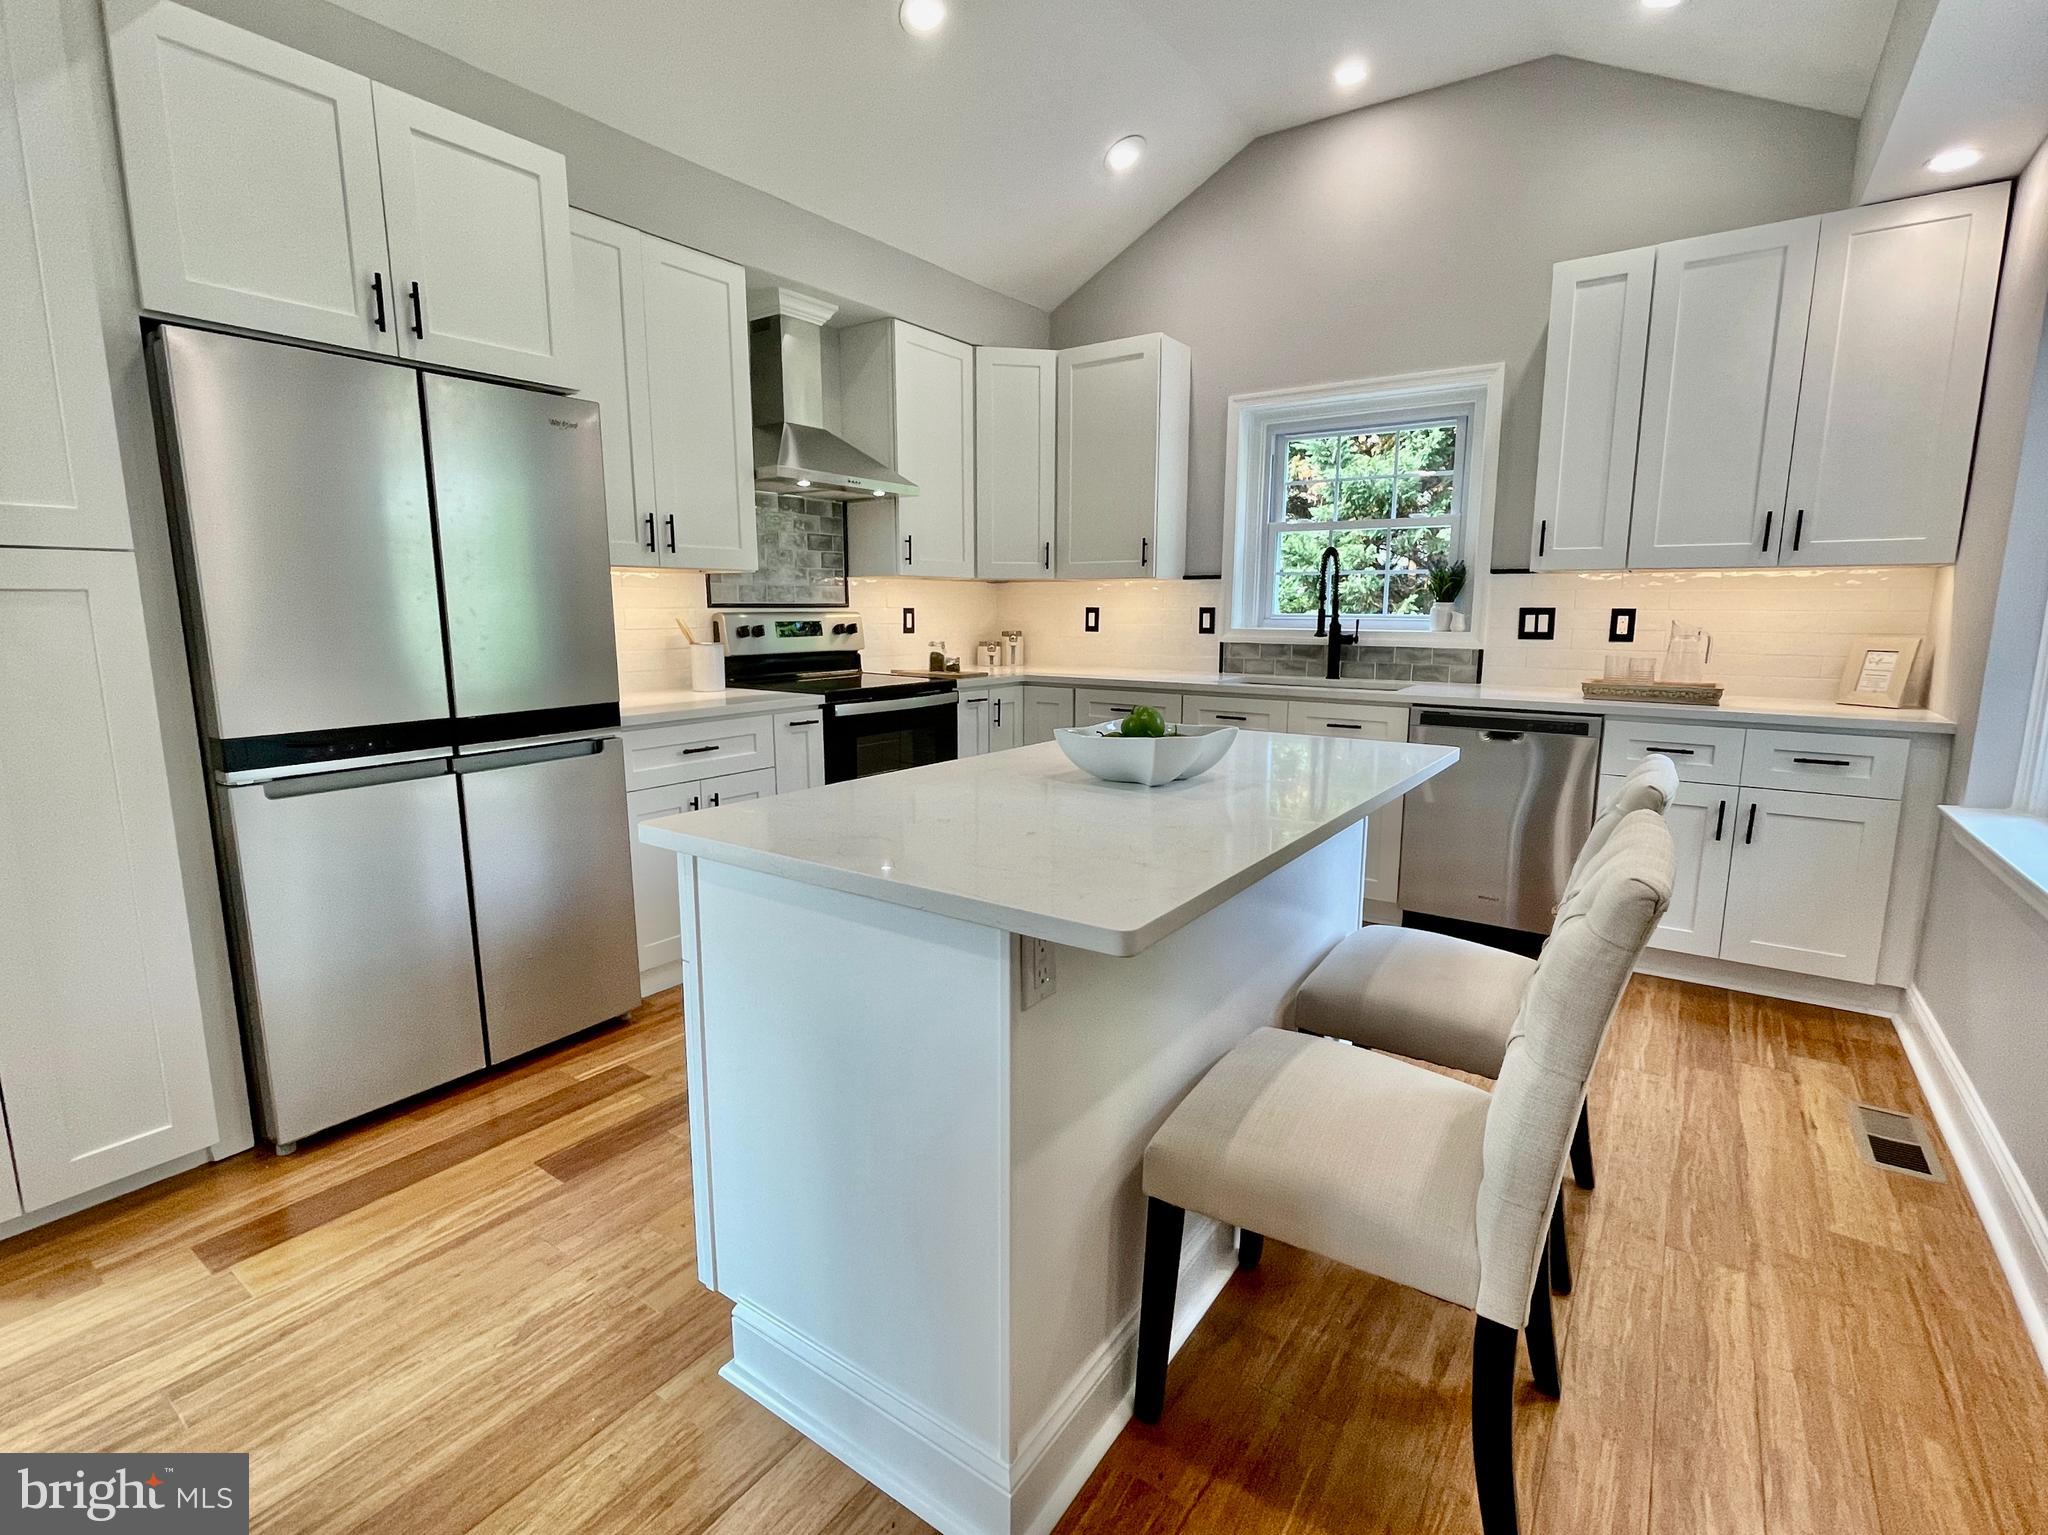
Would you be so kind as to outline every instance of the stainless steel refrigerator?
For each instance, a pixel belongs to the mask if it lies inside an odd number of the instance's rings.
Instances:
[[[588,402],[285,344],[168,326],[151,337],[153,379],[230,921],[238,996],[265,1135],[283,1145],[627,1011],[639,998],[617,686],[597,409]]]

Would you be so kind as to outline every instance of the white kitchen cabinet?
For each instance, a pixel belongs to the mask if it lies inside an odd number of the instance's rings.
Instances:
[[[1657,248],[1646,248],[1558,263],[1553,269],[1536,495],[1536,519],[1531,564],[1533,570],[1617,569],[1626,564]]]
[[[976,518],[976,565],[981,579],[1050,579],[1054,577],[1057,372],[1059,353],[1050,350],[982,347],[975,350]]]
[[[40,2],[0,8],[0,203],[8,210],[0,234],[0,398],[0,545],[123,548],[132,542],[113,416],[111,387],[94,287],[91,230],[75,130],[59,85],[67,68],[57,8]]]
[[[646,330],[640,262],[641,232],[578,209],[571,209],[571,246],[578,305],[579,393],[599,405],[610,556],[612,566],[654,566],[660,564],[655,526],[652,453],[646,429]]]
[[[23,1207],[39,1209],[206,1148],[218,1135],[194,955],[133,557],[119,553],[0,548],[0,787],[0,844],[7,848],[7,876],[0,880],[0,1086]]]
[[[601,405],[612,564],[751,572],[758,566],[744,268],[578,210],[572,210],[583,390]]]
[[[1947,563],[1955,558],[1973,451],[2006,223],[2009,185],[2001,182],[1828,214],[1820,221],[1819,252],[1801,383],[1787,504],[1792,519],[1781,563],[1796,565]]]
[[[1182,723],[1205,726],[1234,726],[1244,729],[1280,732],[1287,731],[1288,704],[1281,700],[1213,694],[1187,694],[1182,699]]]
[[[1020,685],[1004,687],[992,687],[989,692],[990,712],[988,747],[989,751],[1004,751],[1024,745],[1024,689]]]
[[[1057,395],[1055,570],[1061,578],[1180,578],[1184,575],[1192,366],[1190,348],[1168,336],[1152,334],[1067,349],[1059,353]]]
[[[372,84],[359,75],[179,5],[108,7],[110,49],[131,228],[142,304],[148,310],[363,350],[396,353],[401,310],[390,267]]]
[[[975,348],[895,319],[846,328],[840,332],[842,431],[849,442],[897,470],[919,493],[909,497],[876,497],[848,504],[849,570],[854,575],[974,578],[976,567]]]
[[[1072,727],[1075,723],[1075,694],[1072,688],[1038,684],[1026,684],[1023,690],[1023,743],[1029,745],[1052,742],[1057,729]]]
[[[1785,528],[1786,495],[1820,219],[1810,218],[1661,245],[1657,248],[1629,546],[1629,564],[1649,568],[1740,567],[1776,564]]]
[[[1875,979],[1899,825],[1899,804],[1890,800],[1745,787],[1731,833],[1735,839],[1720,952],[1724,959],[1867,984]]]
[[[401,355],[433,365],[559,386],[574,385],[577,359],[565,162],[554,152],[179,5],[116,0],[109,8],[110,47],[132,233],[143,305],[154,312],[354,349]]]
[[[784,794],[821,786],[826,783],[821,712],[815,711],[775,715],[775,793]]]
[[[574,310],[565,160],[560,154],[378,83],[372,91],[391,267],[401,291],[400,353],[421,362],[557,386],[574,384]]]
[[[1085,688],[1074,690],[1074,724],[1084,726],[1122,719],[1139,707],[1150,707],[1157,710],[1166,723],[1179,723],[1182,718],[1183,699],[1179,694],[1120,688]]]
[[[1670,907],[1651,937],[1650,947],[1696,955],[1717,956],[1721,951],[1731,858],[1735,847],[1734,827],[1740,792],[1737,788],[1707,783],[1682,782],[1664,817],[1674,841],[1674,876]],[[1600,806],[1604,810],[1626,781],[1625,775],[1604,774],[1601,779]]]
[[[958,757],[965,758],[986,754],[990,749],[991,719],[991,700],[986,690],[961,692],[958,701]]]
[[[676,855],[671,851],[649,845],[640,840],[639,829],[645,821],[772,796],[778,791],[778,776],[773,770],[759,769],[632,791],[627,796],[636,928],[643,998],[679,983],[682,963],[681,924]]]
[[[1406,708],[1331,701],[1288,704],[1285,729],[1296,734],[1401,742],[1408,739],[1408,712]],[[1402,827],[1402,800],[1398,799],[1368,818],[1365,864],[1365,899],[1369,906],[1383,909],[1398,908]]]

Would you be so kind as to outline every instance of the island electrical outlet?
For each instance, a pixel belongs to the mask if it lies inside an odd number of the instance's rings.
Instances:
[[[1053,995],[1056,990],[1056,976],[1053,943],[1044,939],[1019,934],[1019,970],[1021,985],[1021,1010],[1028,1010],[1037,1003]]]

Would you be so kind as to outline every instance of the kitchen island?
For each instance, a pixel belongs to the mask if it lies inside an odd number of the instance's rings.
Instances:
[[[1245,732],[1208,775],[1156,789],[1094,781],[1050,743],[646,823],[642,838],[679,854],[693,1187],[700,1277],[734,1302],[730,1381],[948,1535],[1018,1535],[1050,1529],[1130,1414],[1143,1223],[1139,1162],[1150,1135],[1203,1072],[1248,1032],[1280,1020],[1300,979],[1358,921],[1366,818],[1447,767],[1457,754],[1441,747]],[[1190,1219],[1174,1340],[1184,1338],[1231,1273],[1234,1232]]]

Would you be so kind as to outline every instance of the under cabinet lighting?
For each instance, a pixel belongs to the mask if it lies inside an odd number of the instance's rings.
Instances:
[[[1933,156],[1926,164],[1926,168],[1937,173],[1953,173],[1967,169],[1977,164],[1983,157],[1981,151],[1972,146],[1954,146]]]
[[[1641,0],[1643,7],[1649,9],[1664,9],[1676,7],[1682,0]]]
[[[801,478],[796,481],[797,488],[809,488],[812,482],[806,478]]]
[[[899,20],[906,31],[919,36],[930,35],[944,22],[947,12],[944,0],[902,0],[899,12]]]
[[[1145,146],[1144,137],[1137,135],[1128,135],[1118,140],[1109,147],[1105,157],[1105,163],[1112,172],[1121,174],[1135,166],[1142,157]]]
[[[1340,62],[1333,71],[1334,82],[1340,87],[1349,88],[1358,85],[1366,79],[1368,71],[1367,63],[1361,58],[1353,57]]]

